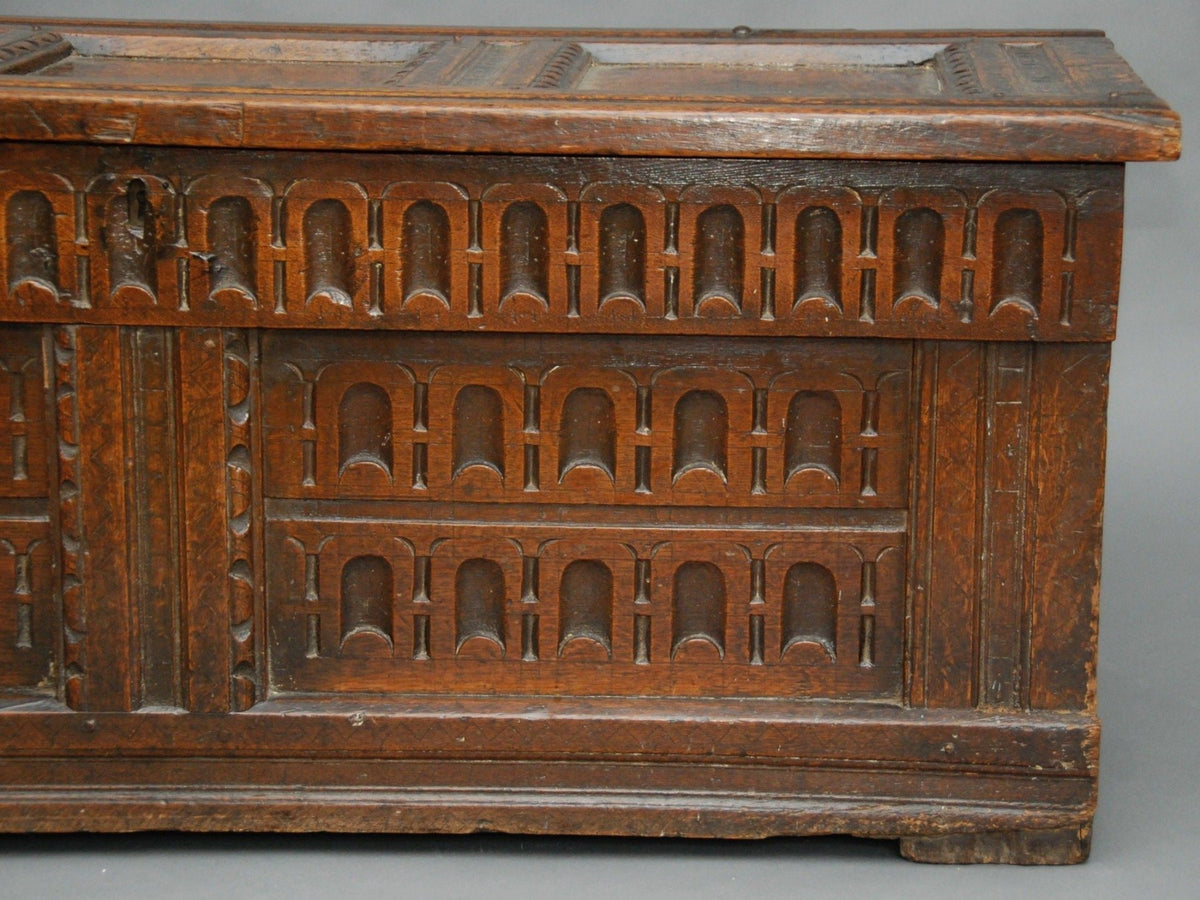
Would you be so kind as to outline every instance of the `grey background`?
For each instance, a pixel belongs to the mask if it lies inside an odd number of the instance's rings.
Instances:
[[[212,0],[194,5],[170,0],[0,0],[0,13],[22,15],[270,21],[640,27],[919,28],[1096,27],[1104,29],[1147,83],[1184,116],[1184,159],[1176,163],[1128,167],[1125,260],[1119,330],[1112,370],[1100,666],[1100,710],[1104,725],[1100,803],[1092,859],[1086,866],[1038,869],[922,866],[899,859],[894,844],[845,838],[783,839],[749,843],[477,836],[24,836],[0,838],[0,896],[281,896],[395,894],[426,896],[735,896],[1010,897],[1020,893],[1061,897],[1200,897],[1200,861],[1194,845],[1200,832],[1200,718],[1195,684],[1200,556],[1200,460],[1195,358],[1200,347],[1200,309],[1193,284],[1200,261],[1200,89],[1200,0],[995,0],[991,3],[865,0],[812,4],[742,0],[681,3],[611,0],[596,3],[373,0],[369,2]]]

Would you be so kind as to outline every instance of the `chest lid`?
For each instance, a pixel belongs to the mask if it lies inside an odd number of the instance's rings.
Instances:
[[[1179,154],[1179,117],[1142,83],[1101,32],[794,32],[788,31],[672,32],[431,29],[145,24],[0,19],[0,139],[227,147],[676,156],[1047,161],[1123,161],[1172,159]]]

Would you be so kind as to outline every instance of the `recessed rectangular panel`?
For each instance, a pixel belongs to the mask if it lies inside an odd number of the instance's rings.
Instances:
[[[905,557],[904,515],[888,513],[870,520],[841,513],[813,513],[811,520],[774,516],[761,526],[723,527],[696,515],[637,515],[622,523],[596,516],[534,519],[527,508],[496,509],[486,521],[439,507],[423,510],[408,504],[373,510],[352,506],[287,502],[271,505],[267,541],[270,680],[272,693],[483,694],[886,698],[899,698]]]
[[[653,92],[676,98],[714,96],[833,100],[869,96],[893,98],[936,97],[946,90],[937,69],[937,54],[945,50],[945,43],[875,45],[844,43],[775,44],[748,41],[705,48],[703,55],[688,44],[584,44],[591,62],[574,87],[582,93],[645,94],[649,84]]]
[[[898,508],[905,505],[911,346],[906,342],[887,342],[605,338],[553,336],[274,333],[265,335],[263,361],[266,494],[279,498],[350,499],[653,506]]]
[[[158,36],[152,39],[133,35],[70,33],[55,35],[39,31],[39,42],[49,44],[53,36],[64,50],[58,58],[30,72],[39,80],[116,88],[155,84],[243,90],[275,90],[285,85],[312,90],[393,89],[406,66],[434,44],[420,41],[348,41],[313,39],[287,40],[250,38],[239,42],[213,36]]]

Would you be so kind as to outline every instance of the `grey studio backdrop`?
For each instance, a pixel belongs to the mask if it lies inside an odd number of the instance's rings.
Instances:
[[[893,843],[830,838],[738,842],[469,836],[274,836],[254,835],[0,836],[0,896],[182,897],[387,896],[587,897],[816,896],[891,897],[1196,897],[1200,896],[1200,720],[1196,673],[1200,560],[1200,414],[1196,404],[1200,309],[1194,288],[1200,260],[1200,0],[995,0],[991,2],[864,0],[816,3],[725,0],[684,3],[606,0],[602,3],[379,0],[337,3],[332,0],[209,0],[201,4],[164,0],[0,0],[3,15],[201,20],[587,27],[952,28],[1103,28],[1147,83],[1182,114],[1184,157],[1179,163],[1128,166],[1125,254],[1118,338],[1113,357],[1101,617],[1100,710],[1104,725],[1100,800],[1092,859],[1086,866],[1042,869],[923,866],[901,860]]]

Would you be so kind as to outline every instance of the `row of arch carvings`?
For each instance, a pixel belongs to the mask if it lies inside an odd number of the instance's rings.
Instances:
[[[266,184],[247,178],[220,178],[193,188],[186,206],[163,179],[108,176],[83,208],[91,219],[85,245],[71,190],[51,179],[54,189],[3,189],[6,281],[9,293],[24,301],[84,300],[93,280],[75,258],[102,249],[109,294],[151,303],[176,274],[177,259],[205,274],[196,285],[212,300],[262,306],[301,299],[352,308],[380,282],[400,306],[428,303],[478,313],[476,293],[494,298],[499,310],[581,313],[564,305],[558,294],[578,292],[581,271],[592,314],[607,307],[644,314],[743,315],[750,294],[762,301],[771,292],[769,316],[787,316],[812,304],[825,315],[845,313],[849,292],[862,293],[860,317],[907,305],[973,304],[976,289],[992,314],[1005,307],[1039,316],[1050,267],[1046,250],[1046,216],[1074,217],[1059,195],[1039,196],[1027,207],[1006,196],[1003,208],[981,200],[990,262],[975,286],[975,207],[967,220],[962,206],[862,207],[842,194],[772,204],[769,218],[755,192],[730,188],[737,196],[671,205],[649,196],[577,203],[586,220],[577,222],[563,211],[568,202],[557,190],[541,185],[533,198],[521,198],[517,185],[484,197],[485,214],[475,214],[464,190],[444,184],[422,199],[419,184],[373,201],[357,185],[336,185],[338,196],[318,196],[323,185],[303,183],[279,199]],[[888,258],[891,297],[872,298],[879,255]],[[791,261],[785,278],[774,266],[780,253]],[[394,204],[395,212],[384,217],[373,204]],[[379,259],[380,275],[366,270],[366,259]],[[886,226],[885,248],[871,228]],[[788,296],[773,297],[777,278]],[[958,289],[958,271],[971,282]]]
[[[781,595],[779,641],[773,659],[810,663],[833,662],[837,657],[839,593],[834,573],[817,562],[796,562],[787,569]],[[347,560],[341,570],[339,654],[394,656],[392,629],[395,584],[391,566],[384,557],[366,555]],[[554,656],[570,656],[575,644],[590,644],[612,658],[615,598],[613,570],[602,559],[579,559],[564,566],[558,588],[557,633],[553,638]],[[731,604],[724,573],[719,566],[707,561],[686,561],[675,568],[671,586],[669,659],[674,659],[692,644],[705,644],[723,660],[727,649],[727,621]],[[455,569],[453,607],[454,648],[456,655],[471,643],[491,646],[494,655],[505,656],[509,652],[507,626],[509,586],[500,563],[484,558],[462,560]],[[413,654],[415,658],[429,658],[428,616]],[[644,662],[649,662],[652,650],[647,642]],[[636,617],[649,619],[649,612]]]
[[[841,482],[843,408],[835,392],[826,390],[796,390],[790,396],[783,425],[783,483],[805,471],[814,471],[828,478],[833,488]],[[560,481],[575,468],[597,469],[615,484],[618,466],[617,408],[612,398],[604,388],[576,387],[564,397],[559,420],[557,473]],[[729,406],[720,392],[693,388],[675,402],[672,419],[672,477],[674,481],[696,469],[708,470],[723,479],[729,478]],[[378,385],[361,381],[346,388],[338,407],[338,456],[340,473],[360,464],[374,465],[391,475],[394,469],[393,412],[390,394]],[[488,468],[502,479],[506,476],[505,411],[500,392],[487,385],[465,385],[458,390],[453,401],[452,474],[455,478],[472,467]]]

